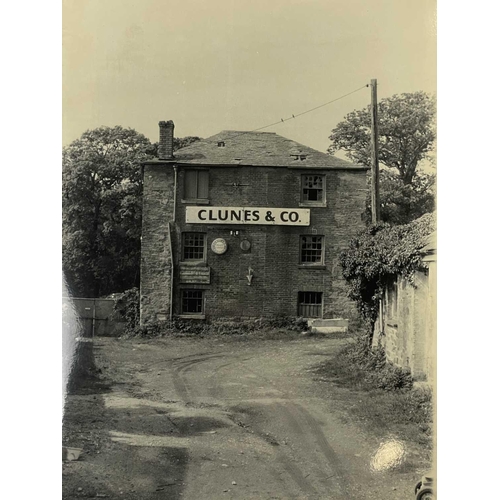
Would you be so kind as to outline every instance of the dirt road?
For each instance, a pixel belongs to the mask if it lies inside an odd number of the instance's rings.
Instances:
[[[412,488],[427,465],[408,458],[408,451],[397,468],[373,470],[374,458],[382,442],[389,441],[394,437],[375,435],[365,426],[349,421],[348,401],[357,394],[316,379],[313,369],[322,359],[335,353],[344,341],[332,338],[307,338],[283,341],[239,341],[232,338],[172,339],[151,341],[99,339],[95,342],[96,361],[108,383],[68,398],[64,445],[84,448],[81,460],[63,464],[63,498],[188,499],[356,499],[401,500],[414,498]]]

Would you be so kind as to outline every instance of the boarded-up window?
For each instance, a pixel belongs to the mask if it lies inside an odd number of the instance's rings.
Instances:
[[[322,317],[322,292],[303,291],[298,293],[298,315],[302,317],[311,318],[318,318]]]
[[[184,195],[185,199],[189,200],[202,199],[208,199],[208,194],[209,170],[185,170],[184,187]]]

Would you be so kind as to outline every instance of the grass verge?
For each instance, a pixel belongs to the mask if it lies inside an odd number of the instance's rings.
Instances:
[[[386,361],[384,352],[382,348],[369,349],[363,336],[357,336],[349,342],[333,357],[317,366],[316,373],[324,382],[334,382],[337,386],[348,389],[344,403],[350,418],[366,424],[382,434],[390,432],[427,448],[432,445],[432,392],[429,388],[415,387],[410,373]],[[351,397],[354,389],[355,397]]]

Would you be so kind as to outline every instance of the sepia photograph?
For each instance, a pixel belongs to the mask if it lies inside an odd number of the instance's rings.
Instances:
[[[142,500],[304,499],[429,500],[437,498],[436,435],[437,385],[437,1],[365,0],[213,0],[62,0],[62,499],[92,498]]]

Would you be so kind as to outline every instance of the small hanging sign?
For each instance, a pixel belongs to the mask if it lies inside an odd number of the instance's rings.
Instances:
[[[219,255],[224,254],[227,250],[227,242],[222,238],[218,238],[214,240],[213,241],[211,245],[211,249],[214,253]]]

